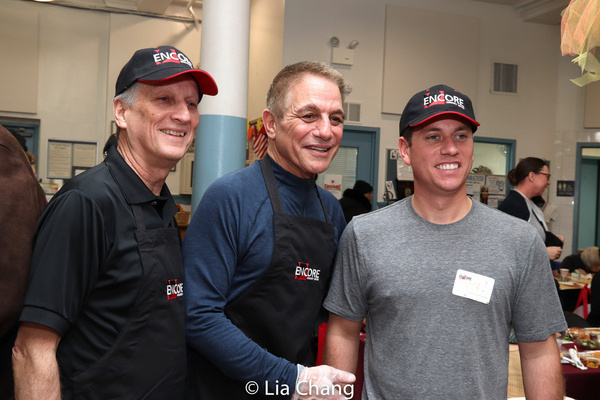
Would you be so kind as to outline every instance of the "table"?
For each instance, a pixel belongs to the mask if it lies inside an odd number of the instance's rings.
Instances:
[[[583,284],[567,282],[565,283],[559,282],[558,294],[561,301],[562,307],[564,311],[572,312],[575,310],[580,293],[584,285]]]
[[[566,387],[565,394],[577,400],[596,400],[600,399],[600,368],[594,369],[581,370],[570,364],[562,364],[562,369],[565,380]]]

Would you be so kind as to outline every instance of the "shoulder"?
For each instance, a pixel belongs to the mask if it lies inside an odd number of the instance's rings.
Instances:
[[[512,190],[503,201],[499,204],[498,209],[499,210],[506,213],[521,219],[527,220],[529,217],[529,210],[526,203],[525,199],[518,193]]]
[[[346,221],[340,201],[330,192],[318,186],[317,188],[329,215],[331,219],[340,231],[344,229],[346,225]]]
[[[496,235],[507,240],[509,236],[518,240],[530,242],[539,235],[534,227],[533,227],[526,221],[510,214],[488,206],[474,200],[474,211],[471,215],[470,223],[478,225],[482,231],[487,231],[486,235],[491,237]]]
[[[250,202],[254,200],[251,196],[256,196],[267,197],[267,191],[258,162],[251,165],[227,174],[215,180],[207,189],[202,200],[208,199],[212,201],[226,201],[234,199],[243,200]]]

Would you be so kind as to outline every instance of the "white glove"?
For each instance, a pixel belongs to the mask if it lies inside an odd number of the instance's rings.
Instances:
[[[296,389],[291,400],[344,400],[353,398],[353,387],[349,385],[355,382],[356,378],[353,374],[325,365],[314,367],[305,367],[298,364],[298,376],[296,384]]]

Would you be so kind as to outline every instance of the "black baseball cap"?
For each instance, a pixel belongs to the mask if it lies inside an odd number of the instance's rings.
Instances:
[[[192,63],[184,53],[172,46],[158,46],[160,47],[141,49],[136,51],[130,60],[125,64],[120,73],[117,80],[115,97],[122,93],[138,81],[143,82],[159,82],[174,78],[183,74],[190,74],[197,82],[201,100],[203,94],[210,95],[215,95],[219,92],[217,86],[211,75],[202,70],[194,68]]]
[[[464,117],[472,126],[472,132],[474,133],[480,124],[476,121],[471,101],[469,97],[446,85],[440,84],[415,94],[408,102],[401,116],[399,127],[401,137],[408,127],[414,127],[436,116],[443,114],[455,114]]]

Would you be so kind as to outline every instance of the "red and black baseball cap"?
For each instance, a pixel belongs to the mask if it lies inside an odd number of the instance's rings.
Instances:
[[[443,114],[455,114],[464,117],[472,126],[472,132],[474,133],[480,124],[476,121],[473,108],[472,103],[469,97],[446,85],[440,84],[420,92],[416,94],[410,99],[402,113],[399,126],[400,136],[402,136],[408,127],[414,127],[429,120],[434,117]]]
[[[156,82],[165,81],[174,78],[183,74],[190,74],[197,82],[201,100],[203,94],[210,95],[215,95],[219,92],[217,86],[211,75],[204,71],[199,69],[194,69],[193,64],[184,53],[172,46],[158,46],[160,47],[141,49],[136,51],[130,60],[125,64],[120,73],[116,83],[116,92],[115,97],[122,93],[138,81],[143,82]]]

